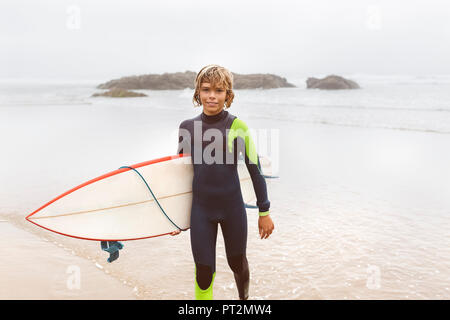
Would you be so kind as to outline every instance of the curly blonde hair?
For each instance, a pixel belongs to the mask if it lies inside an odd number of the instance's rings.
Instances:
[[[232,103],[234,98],[233,85],[233,76],[231,72],[225,68],[215,64],[211,64],[202,68],[198,73],[195,80],[195,90],[192,101],[195,107],[201,106],[200,93],[199,94],[201,83],[210,83],[212,87],[224,87],[226,91],[225,108],[229,108]]]

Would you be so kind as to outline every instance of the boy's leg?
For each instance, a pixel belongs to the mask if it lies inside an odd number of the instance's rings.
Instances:
[[[193,204],[191,215],[191,229],[190,227],[191,246],[195,264],[195,295],[197,300],[207,300],[213,298],[213,284],[215,276],[215,255],[217,232],[217,223],[209,220],[206,210],[200,206]]]
[[[222,223],[221,221],[221,226],[224,239],[228,263],[234,274],[240,300],[248,300],[249,282],[249,276],[250,278],[248,262],[246,256],[247,234],[247,220],[246,211],[243,204],[230,209],[228,209],[226,217]]]
[[[249,282],[250,278],[248,262],[245,253],[240,255],[233,256],[231,257],[227,256],[229,266],[233,271],[236,284],[238,290],[239,298],[242,300],[247,300],[249,295]]]

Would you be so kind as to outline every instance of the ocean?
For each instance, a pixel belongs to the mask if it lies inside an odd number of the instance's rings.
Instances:
[[[278,179],[268,180],[268,190],[275,230],[268,240],[258,239],[257,210],[248,208],[248,240],[247,253],[251,272],[250,299],[450,299],[450,76],[381,76],[356,74],[345,76],[360,83],[361,89],[336,91],[307,90],[303,76],[287,79],[298,88],[238,90],[229,112],[244,120],[252,130],[259,153],[272,158]],[[33,236],[26,241],[46,242],[36,250],[42,255],[52,251],[52,256],[42,260],[43,264],[55,261],[62,266],[73,263],[80,265],[84,283],[76,294],[67,294],[65,268],[52,270],[62,274],[49,278],[45,287],[50,298],[86,298],[102,296],[102,287],[92,285],[97,281],[107,282],[118,291],[128,290],[135,299],[192,299],[194,295],[194,269],[188,231],[174,237],[169,236],[127,242],[119,260],[109,265],[99,243],[60,236],[31,225],[23,219],[43,204],[69,189],[93,178],[121,167],[176,153],[178,126],[182,120],[193,117],[202,111],[191,104],[193,90],[139,91],[148,94],[146,98],[92,98],[100,81],[0,80],[0,220]],[[217,247],[217,271],[213,293],[216,299],[237,299],[237,292],[232,273],[227,264],[222,236],[219,231]],[[7,272],[24,265],[18,256],[3,248],[0,270]],[[68,262],[64,255],[69,251],[79,262]],[[8,229],[4,240],[13,239],[16,233]],[[14,242],[19,250],[26,250],[25,242]],[[97,271],[105,276],[100,280],[93,276]],[[88,262],[93,268],[86,267],[80,261]],[[9,298],[5,289],[0,297]],[[36,292],[43,283],[35,283]]]

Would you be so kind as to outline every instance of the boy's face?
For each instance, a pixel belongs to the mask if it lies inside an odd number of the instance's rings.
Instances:
[[[209,83],[203,82],[200,88],[200,98],[203,108],[203,112],[208,115],[213,115],[217,114],[223,110],[226,97],[226,91],[224,87],[220,87],[213,86]]]

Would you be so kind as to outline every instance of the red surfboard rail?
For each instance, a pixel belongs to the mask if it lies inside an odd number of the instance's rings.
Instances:
[[[124,241],[145,239],[155,237],[166,235],[171,234],[169,233],[139,238],[127,239],[99,239],[85,238],[67,234],[62,233],[48,228],[38,224],[30,219],[30,217],[51,204],[56,201],[73,192],[81,188],[98,181],[115,175],[123,172],[131,170],[130,168],[121,168],[105,174],[81,184],[69,190],[53,199],[42,206],[24,218],[28,221],[42,228],[55,233],[66,236],[70,237],[84,240],[101,241]],[[145,166],[174,159],[190,156],[190,154],[178,154],[180,155],[175,155],[164,157],[143,162],[136,164],[128,166],[135,169]],[[181,230],[184,231],[189,228]]]

